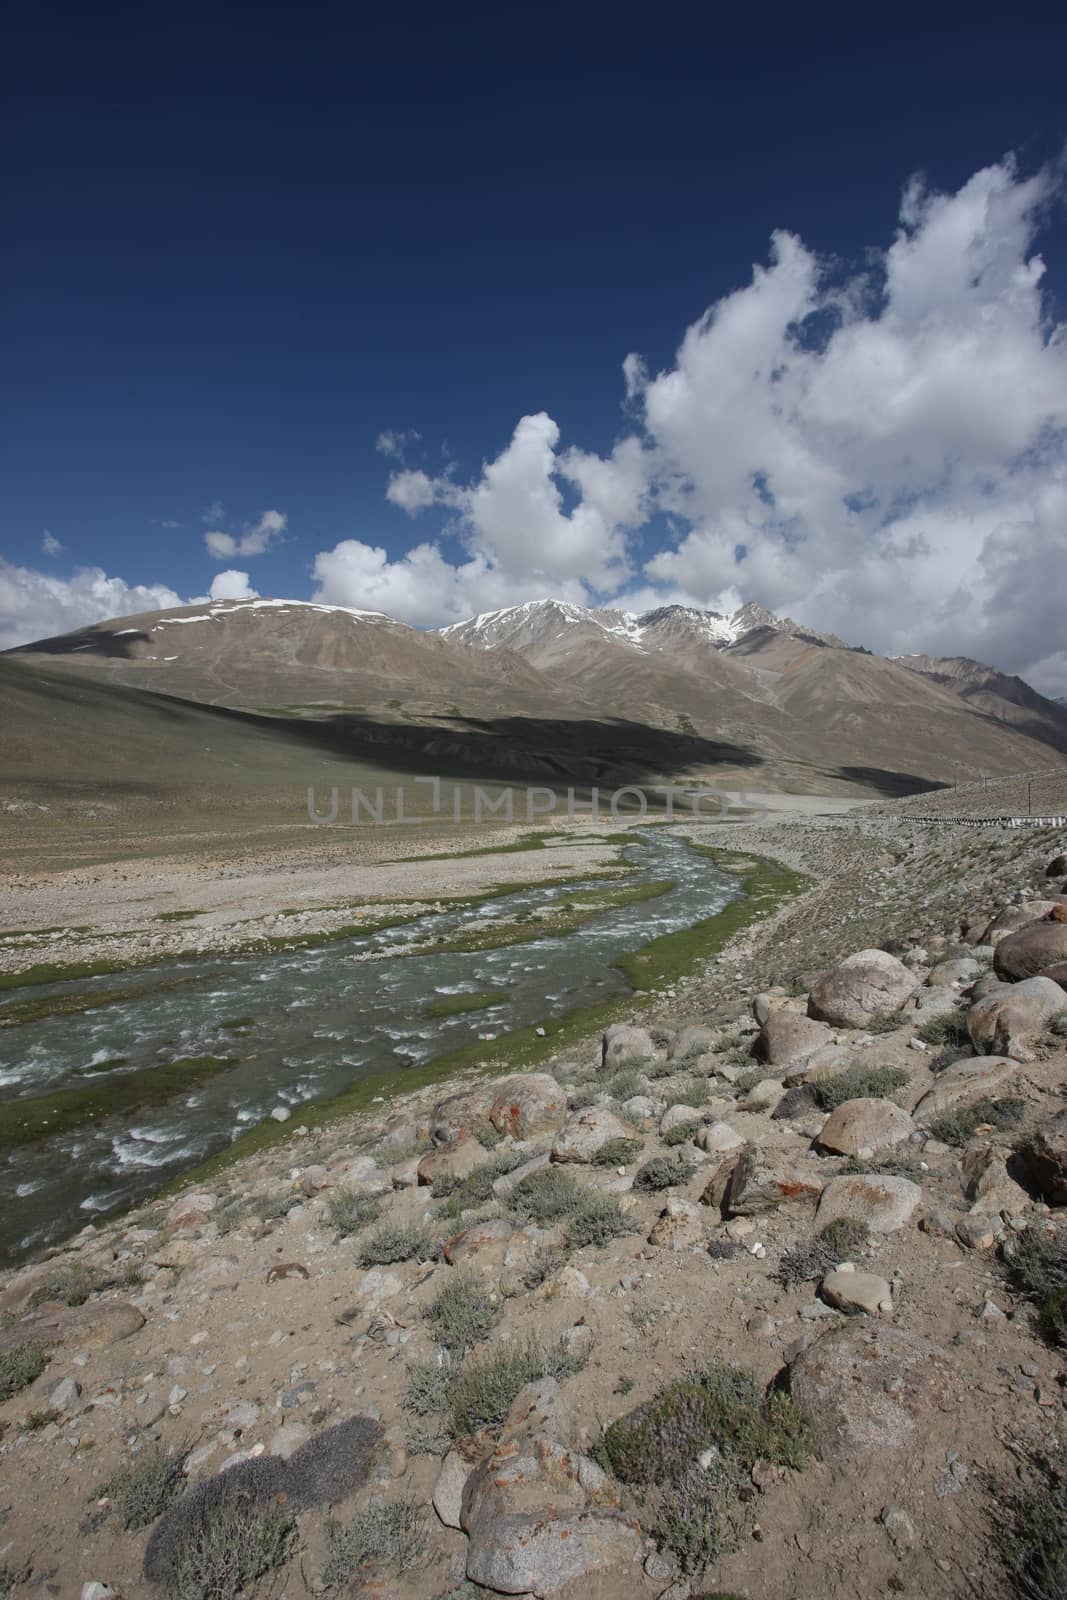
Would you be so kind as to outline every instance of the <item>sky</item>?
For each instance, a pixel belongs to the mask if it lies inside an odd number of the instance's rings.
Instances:
[[[984,23],[962,9],[857,22],[854,8],[723,22],[721,9],[623,15],[618,8],[403,8],[393,20],[350,5],[64,6],[26,2],[6,23],[0,161],[5,229],[0,368],[0,648],[138,610],[255,593],[380,609],[422,628],[545,595],[636,610],[673,601],[728,611],[747,599],[885,653],[967,654],[1020,674],[1047,693],[1067,695],[1067,95],[1067,25],[1051,6]]]

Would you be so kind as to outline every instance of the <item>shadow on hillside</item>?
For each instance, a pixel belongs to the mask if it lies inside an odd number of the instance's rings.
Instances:
[[[150,643],[149,634],[137,630],[108,633],[87,628],[79,631],[18,646],[16,654],[28,656],[39,654],[54,656],[91,652],[94,656],[133,660],[132,645]]]
[[[900,798],[909,795],[943,789],[948,785],[911,774],[873,767],[857,766],[844,766],[831,769],[823,769],[823,775],[873,788],[888,798]]]

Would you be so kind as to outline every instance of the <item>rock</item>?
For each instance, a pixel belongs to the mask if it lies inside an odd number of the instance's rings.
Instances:
[[[212,1292],[216,1290],[235,1287],[241,1276],[241,1264],[237,1256],[228,1252],[215,1251],[188,1268],[183,1272],[182,1282],[183,1292],[205,1290]]]
[[[1003,1097],[1018,1076],[1019,1064],[1008,1057],[986,1056],[958,1061],[939,1074],[932,1088],[920,1099],[913,1112],[916,1122],[926,1123],[952,1110],[967,1106],[978,1100]]]
[[[622,1109],[626,1116],[633,1119],[650,1121],[655,1118],[657,1109],[656,1103],[649,1096],[639,1094],[631,1097],[622,1104]]]
[[[911,1518],[903,1507],[888,1504],[881,1512],[879,1520],[885,1528],[891,1543],[898,1552],[906,1551],[914,1546],[917,1536],[915,1526]]]
[[[589,1163],[599,1149],[611,1139],[632,1137],[633,1131],[605,1106],[592,1106],[574,1113],[559,1131],[552,1147],[552,1161],[559,1162]]]
[[[980,942],[994,947],[994,951],[1000,942],[1044,918],[1058,902],[1059,899],[1043,898],[1029,901],[1019,906],[1007,907],[999,913],[987,924]]]
[[[1058,963],[1067,962],[1067,923],[1055,922],[1038,922],[1025,927],[1001,940],[996,947],[994,955],[994,970],[997,976],[1008,981],[1018,981],[1039,975],[1045,969]]]
[[[1044,1030],[1047,1024],[1064,1006],[1064,994],[1058,984],[1045,977],[1037,976],[1012,984],[999,984],[971,1006],[967,1014],[967,1029],[976,1052],[1025,1060],[1034,1059],[1029,1046]]]
[[[790,1390],[795,1401],[807,1413],[819,1453],[826,1460],[836,1462],[908,1447],[924,1420],[953,1382],[954,1370],[948,1354],[933,1342],[898,1327],[876,1323],[852,1323],[828,1331],[799,1353],[790,1369]]]
[[[726,1122],[715,1122],[702,1126],[696,1133],[695,1142],[698,1147],[708,1153],[717,1154],[739,1150],[744,1144],[743,1138]]]
[[[180,1231],[200,1227],[217,1204],[217,1196],[204,1192],[190,1192],[178,1196],[169,1208],[163,1226],[170,1232]]]
[[[38,1344],[47,1349],[63,1347],[79,1350],[90,1350],[110,1346],[134,1335],[145,1325],[145,1316],[132,1304],[115,1300],[93,1299],[78,1307],[56,1306],[22,1318],[18,1323],[0,1332],[0,1353],[28,1343]]]
[[[602,1593],[627,1594],[639,1590],[643,1542],[636,1528],[621,1515],[612,1487],[603,1470],[573,1449],[573,1419],[554,1379],[524,1387],[510,1411],[497,1449],[469,1474],[462,1495],[461,1526],[468,1533],[467,1577],[474,1582],[503,1593],[533,1595],[541,1599],[576,1591],[586,1581],[600,1583]]]
[[[443,1146],[455,1143],[461,1138],[475,1137],[490,1127],[489,1114],[497,1094],[497,1085],[489,1084],[446,1097],[434,1107],[430,1120],[430,1138],[434,1144]]]
[[[399,1190],[416,1187],[418,1183],[418,1170],[421,1158],[415,1155],[389,1169],[388,1176],[393,1190]]]
[[[0,1294],[0,1319],[17,1313],[24,1309],[37,1290],[47,1283],[55,1268],[53,1262],[45,1261],[30,1266],[16,1273],[4,1286]]]
[[[452,1144],[432,1150],[420,1159],[417,1169],[419,1185],[431,1185],[438,1177],[464,1178],[491,1159],[491,1153],[476,1138],[464,1137]]]
[[[655,1246],[672,1250],[685,1250],[704,1245],[706,1241],[705,1215],[700,1206],[680,1197],[671,1197],[666,1203],[648,1237],[648,1242]]]
[[[908,1141],[914,1131],[913,1119],[891,1100],[876,1098],[861,1098],[843,1102],[835,1108],[821,1128],[817,1143],[825,1151],[867,1159],[881,1151],[893,1148]]]
[[[592,1292],[590,1283],[585,1274],[571,1265],[565,1265],[545,1283],[546,1298],[588,1298]]]
[[[269,1115],[275,1121],[281,1123],[287,1122],[291,1118],[292,1112],[288,1107],[283,1106],[279,1106],[272,1109]]]
[[[815,1020],[795,1010],[781,1008],[771,1012],[761,1027],[755,1050],[760,1059],[774,1066],[792,1065],[806,1059],[817,1049],[829,1043],[833,1032],[825,1023]]]
[[[432,1503],[437,1514],[444,1526],[459,1530],[462,1526],[461,1520],[463,1492],[472,1467],[455,1448],[448,1451],[441,1465],[432,1495]]]
[[[620,1023],[608,1027],[602,1037],[602,1067],[619,1066],[625,1063],[652,1059],[655,1054],[655,1046],[649,1033],[644,1028]]]
[[[900,1229],[909,1221],[921,1200],[921,1191],[918,1185],[902,1177],[867,1174],[841,1176],[833,1179],[822,1192],[815,1219],[818,1230],[841,1217],[866,1222],[872,1232],[887,1233]]]
[[[1029,1208],[1030,1200],[1025,1190],[1009,1175],[1007,1162],[1014,1159],[1010,1148],[994,1145],[975,1145],[964,1151],[961,1166],[964,1193],[975,1211],[1016,1214]]]
[[[1059,854],[1051,859],[1045,869],[1045,876],[1050,878],[1067,877],[1067,854]]]
[[[505,1080],[500,1086],[489,1112],[489,1120],[499,1133],[521,1140],[533,1138],[540,1134],[553,1133],[563,1125],[569,1115],[566,1093],[551,1075],[543,1073],[521,1075]]]
[[[326,1167],[322,1165],[312,1165],[302,1170],[297,1181],[299,1192],[310,1198],[331,1186],[331,1179]]]
[[[49,1394],[48,1403],[51,1408],[60,1412],[70,1411],[76,1404],[82,1393],[81,1387],[72,1377],[67,1377],[56,1384]]]
[[[102,1581],[90,1581],[83,1584],[80,1593],[80,1600],[121,1600],[120,1592]]]
[[[820,1291],[823,1299],[836,1308],[847,1311],[861,1311],[871,1315],[893,1312],[892,1290],[888,1280],[875,1274],[842,1267],[824,1276]]]
[[[704,1025],[690,1025],[681,1028],[676,1034],[668,1050],[669,1059],[677,1061],[688,1061],[707,1052],[711,1049],[716,1037],[714,1030]]]
[[[874,1017],[890,1013],[899,1009],[917,986],[916,976],[897,959],[881,950],[870,949],[858,952],[832,968],[818,979],[809,994],[808,1017],[837,1026],[862,1027]]]
[[[965,1248],[975,1251],[991,1250],[1004,1230],[998,1220],[985,1213],[975,1213],[962,1218],[957,1223],[954,1231],[957,1239]]]
[[[815,1203],[822,1189],[822,1179],[817,1175],[788,1164],[780,1158],[768,1156],[758,1144],[747,1144],[732,1169],[722,1197],[722,1208],[726,1215],[750,1215],[776,1210],[784,1203],[797,1202]]]
[[[1061,989],[1067,991],[1067,961],[1061,961],[1043,969],[1039,975],[1058,984]]]
[[[338,1181],[340,1185],[370,1195],[380,1196],[389,1193],[391,1189],[391,1179],[380,1167],[374,1158],[366,1155],[359,1155],[349,1160],[340,1166],[338,1172]]]
[[[492,1184],[492,1192],[498,1198],[504,1198],[527,1177],[549,1165],[550,1155],[548,1151],[542,1151],[517,1167],[495,1179]]]
[[[740,1108],[747,1111],[773,1110],[782,1099],[786,1091],[782,1082],[775,1078],[766,1078],[758,1081],[737,1103]]]
[[[1046,1204],[1056,1207],[1067,1205],[1067,1110],[1052,1118],[1048,1125],[1038,1130],[1019,1152],[1019,1160],[1028,1182],[1037,1190]]]
[[[499,1260],[502,1266],[504,1253],[515,1231],[512,1223],[503,1218],[491,1218],[483,1222],[473,1225],[444,1243],[443,1251],[445,1260],[453,1265],[479,1258],[479,1263]]]
[[[403,1280],[395,1273],[387,1271],[380,1267],[374,1267],[364,1273],[355,1291],[365,1312],[377,1310],[386,1300],[394,1297],[404,1290]]]
[[[939,962],[929,972],[926,981],[927,987],[947,986],[964,983],[977,976],[981,970],[979,962],[972,957],[962,957]]]
[[[664,1113],[660,1120],[659,1129],[661,1135],[669,1132],[672,1128],[689,1123],[700,1123],[701,1115],[697,1108],[681,1103],[670,1106]]]
[[[808,1058],[789,1067],[784,1076],[784,1083],[788,1088],[817,1082],[846,1070],[855,1063],[855,1050],[845,1045],[828,1045],[819,1048]]]
[[[783,989],[775,988],[757,994],[752,1000],[752,1013],[756,1022],[762,1026],[773,1013],[791,1002],[791,998]]]

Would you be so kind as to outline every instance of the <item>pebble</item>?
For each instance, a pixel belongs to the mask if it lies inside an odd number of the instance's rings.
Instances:
[[[279,1123],[283,1123],[289,1120],[291,1116],[291,1111],[285,1107],[280,1106],[273,1109],[270,1114],[272,1119]]]

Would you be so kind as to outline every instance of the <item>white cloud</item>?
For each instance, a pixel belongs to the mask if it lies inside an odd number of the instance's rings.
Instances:
[[[1066,689],[1057,576],[1067,558],[1067,326],[1052,326],[1035,238],[1057,184],[1050,170],[1024,179],[1010,157],[978,172],[955,194],[941,194],[915,179],[904,190],[896,236],[858,270],[844,274],[791,233],[773,234],[769,262],[687,328],[672,366],[654,375],[635,353],[622,364],[632,430],[606,458],[560,446],[558,427],[544,412],[521,418],[509,444],[470,482],[405,469],[392,475],[386,497],[414,516],[436,505],[451,512],[468,558],[452,564],[426,543],[397,561],[352,540],[317,558],[316,577],[335,592],[372,581],[410,621],[442,621],[487,605],[549,593],[606,600],[624,593],[650,603],[678,597],[720,609],[739,594],[881,650],[969,654],[1040,680],[1046,691]],[[634,532],[662,529],[667,515],[676,530],[634,570]]]
[[[421,440],[420,432],[413,430],[384,430],[377,436],[375,447],[378,452],[399,461],[403,461],[407,448]]]
[[[208,598],[212,600],[230,600],[258,598],[258,591],[251,587],[248,572],[229,569],[216,574],[212,581]]]
[[[214,558],[223,560],[238,556],[250,557],[264,553],[270,546],[281,539],[287,527],[287,515],[274,510],[265,510],[254,524],[246,524],[240,535],[232,535],[223,531],[213,530],[205,532],[204,540],[207,550]]]
[[[42,534],[41,545],[42,553],[50,557],[58,557],[63,551],[65,547],[49,530],[45,529]]]
[[[215,499],[201,514],[200,520],[205,524],[217,523],[222,520],[225,514],[223,503],[219,499]]]
[[[69,631],[105,619],[185,604],[175,592],[162,584],[132,585],[97,568],[81,568],[65,579],[16,565],[0,558],[0,649]]]

